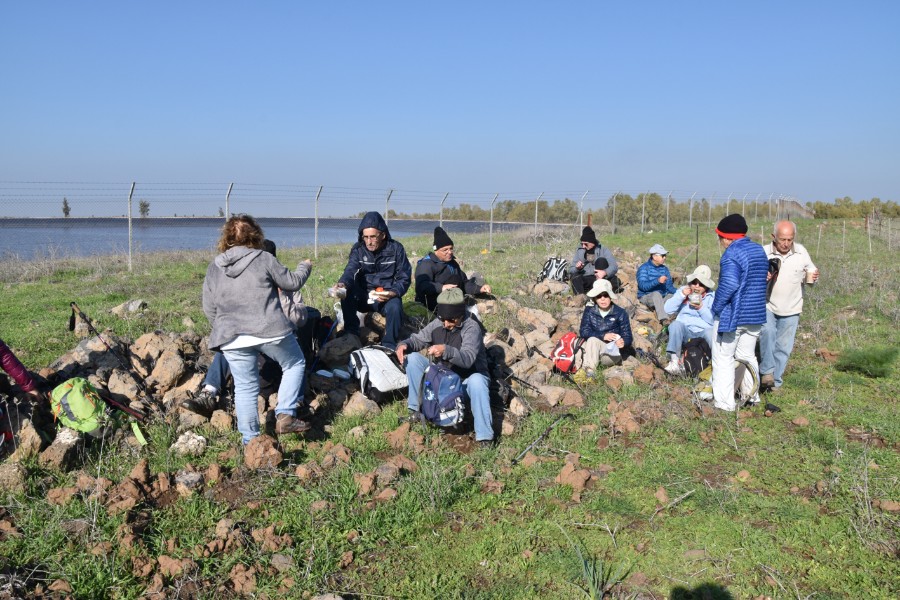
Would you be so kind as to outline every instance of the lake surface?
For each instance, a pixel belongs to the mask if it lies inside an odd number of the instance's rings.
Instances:
[[[122,218],[49,218],[45,219],[0,219],[0,261],[15,258],[30,260],[38,258],[128,254],[128,221]],[[133,253],[173,250],[213,250],[225,219],[215,218],[145,218],[132,220]],[[287,248],[313,245],[315,237],[314,218],[260,218],[259,221],[267,238],[272,239],[278,246]],[[320,219],[318,230],[318,245],[352,243],[357,240],[359,219]],[[392,237],[399,238],[431,234],[438,221],[416,220],[395,220],[388,223]],[[488,232],[489,222],[445,222],[444,227],[450,234]],[[517,229],[527,225],[516,223],[494,223],[494,232]]]

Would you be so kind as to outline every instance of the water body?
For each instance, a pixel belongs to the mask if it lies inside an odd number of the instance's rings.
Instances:
[[[36,218],[32,219],[0,219],[0,261],[15,258],[28,260],[51,257],[79,257],[101,255],[128,254],[128,220],[121,218]],[[132,220],[133,253],[172,250],[213,250],[218,239],[224,220],[219,218],[144,218]],[[315,221],[311,218],[260,218],[259,221],[267,237],[281,248],[311,246],[315,238]],[[351,243],[356,242],[359,219],[319,219],[318,238],[320,245]],[[423,220],[393,220],[388,223],[392,236],[399,239],[419,235],[431,235],[438,222]],[[444,227],[450,234],[488,232],[489,222],[445,222]],[[494,223],[494,232],[522,228],[522,223]]]

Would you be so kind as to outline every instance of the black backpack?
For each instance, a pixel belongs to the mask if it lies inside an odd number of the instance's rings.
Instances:
[[[543,267],[537,279],[538,284],[545,279],[549,279],[564,282],[568,281],[569,277],[568,268],[569,264],[567,260],[557,256],[548,258]]]
[[[703,370],[710,364],[711,358],[711,350],[706,340],[701,337],[689,339],[684,345],[683,348],[681,361],[685,374],[691,377],[698,377]]]

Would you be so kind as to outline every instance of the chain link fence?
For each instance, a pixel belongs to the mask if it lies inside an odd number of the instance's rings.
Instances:
[[[248,213],[260,219],[268,235],[273,227],[280,232],[282,242],[292,246],[311,246],[317,255],[319,245],[354,241],[360,214],[375,209],[384,215],[395,236],[428,234],[436,223],[459,232],[487,231],[492,244],[494,230],[532,226],[536,235],[543,227],[572,227],[576,232],[589,223],[601,234],[626,230],[657,231],[680,225],[712,225],[728,213],[740,212],[752,223],[770,223],[780,218],[811,218],[811,212],[794,199],[781,193],[729,193],[673,190],[665,193],[621,190],[573,190],[534,192],[443,192],[332,187],[325,186],[234,183],[146,183],[0,182],[0,259],[11,256],[28,258],[42,255],[127,254],[130,266],[132,253],[168,249],[212,248],[227,214]]]

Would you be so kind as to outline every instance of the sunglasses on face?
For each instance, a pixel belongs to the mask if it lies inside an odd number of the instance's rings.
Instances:
[[[609,294],[604,292],[602,292],[596,297],[601,298],[609,299],[610,298]]]

